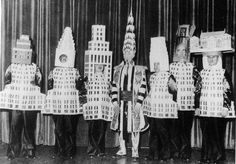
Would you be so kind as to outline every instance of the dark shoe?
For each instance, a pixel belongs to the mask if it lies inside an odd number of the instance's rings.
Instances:
[[[153,155],[149,155],[145,157],[144,156],[144,160],[149,161],[153,161],[154,160],[154,156]]]

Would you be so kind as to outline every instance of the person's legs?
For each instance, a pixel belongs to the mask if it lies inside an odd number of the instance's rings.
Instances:
[[[24,123],[23,135],[22,142],[22,149],[25,153],[24,156],[32,158],[35,157],[35,132],[36,126],[37,112],[33,111],[23,111]]]
[[[9,159],[12,159],[19,156],[21,151],[21,139],[23,127],[24,124],[23,115],[22,111],[11,111],[9,112],[10,116],[10,127],[9,142],[8,146],[7,155]]]
[[[132,142],[132,157],[134,158],[138,158],[139,157],[138,148],[139,144],[140,134],[139,132],[133,132],[131,137],[133,138],[131,138]]]
[[[183,159],[190,159],[191,157],[191,150],[192,152],[191,145],[191,132],[193,121],[194,112],[192,111],[181,111],[178,120],[179,118],[180,131],[180,135],[179,133],[181,140],[180,153],[180,157]]]
[[[64,153],[65,141],[64,131],[65,129],[64,124],[64,120],[63,115],[54,115],[53,118],[55,125],[55,138],[56,142],[55,143],[56,155],[60,157],[60,156],[64,156],[65,154],[64,155],[65,151]]]
[[[72,158],[75,154],[76,150],[76,137],[77,121],[77,115],[64,115],[64,119],[65,135],[64,134],[65,138],[65,145],[64,149],[65,153],[65,156],[68,157]]]
[[[155,151],[157,148],[157,139],[156,132],[157,128],[156,130],[156,125],[155,118],[149,118],[150,131],[149,138],[149,153],[147,158],[151,160],[153,160],[154,159]]]

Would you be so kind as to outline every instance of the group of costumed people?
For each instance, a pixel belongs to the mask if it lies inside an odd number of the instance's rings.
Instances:
[[[95,64],[94,75],[91,80],[80,75],[78,69],[74,68],[75,60],[75,47],[71,28],[66,27],[56,49],[54,69],[49,73],[48,80],[47,95],[40,93],[40,89],[42,81],[42,75],[38,67],[32,61],[32,51],[29,36],[23,35],[17,40],[16,45],[12,52],[12,62],[6,71],[5,89],[0,92],[0,109],[9,109],[10,117],[10,137],[7,155],[10,160],[20,156],[35,158],[35,132],[37,111],[52,115],[55,125],[55,156],[71,158],[76,154],[76,133],[78,114],[83,114],[91,109],[106,110],[113,115],[109,118],[103,111],[100,117],[85,117],[88,123],[88,153],[90,157],[105,156],[105,133],[109,120],[111,129],[119,133],[119,149],[116,156],[127,156],[127,143],[131,134],[132,148],[132,157],[135,159],[139,158],[139,145],[140,133],[150,128],[149,143],[149,155],[144,159],[155,160],[155,154],[160,161],[178,158],[189,161],[191,157],[191,130],[194,116],[199,116],[202,134],[201,162],[215,162],[225,160],[224,136],[226,128],[227,119],[233,98],[231,81],[222,65],[222,53],[218,51],[203,52],[203,69],[199,72],[189,60],[189,38],[182,37],[176,44],[172,63],[170,64],[164,37],[156,37],[151,39],[150,64],[150,74],[145,66],[136,65],[133,59],[136,52],[134,28],[134,19],[131,11],[128,18],[123,48],[123,60],[119,65],[114,67],[113,77],[111,83],[107,78],[104,64]],[[96,94],[95,89],[103,89],[101,94]]]

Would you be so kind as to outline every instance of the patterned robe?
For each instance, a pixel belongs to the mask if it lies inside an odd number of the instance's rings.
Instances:
[[[146,75],[145,73],[146,67],[142,66],[135,66],[133,62],[132,61],[129,65],[122,62],[122,63],[114,68],[113,80],[112,85],[112,100],[113,104],[118,104],[120,108],[121,109],[117,112],[116,110],[111,124],[111,129],[116,130],[118,129],[118,124],[119,126],[119,130],[122,131],[126,130],[130,133],[131,132],[140,132],[144,125],[144,120],[143,111],[141,110],[140,109],[139,114],[136,118],[134,115],[134,107],[141,107],[143,101],[145,96],[146,88]],[[125,127],[124,121],[127,121],[127,127]]]

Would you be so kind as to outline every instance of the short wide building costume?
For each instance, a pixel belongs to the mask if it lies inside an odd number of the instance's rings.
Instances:
[[[13,47],[12,58],[12,64],[7,68],[5,77],[6,81],[5,83],[6,85],[4,89],[0,94],[0,108],[9,110],[10,118],[10,139],[7,154],[8,158],[12,159],[21,155],[28,157],[35,157],[35,132],[36,124],[37,112],[41,111],[44,107],[45,101],[45,94],[40,93],[40,89],[42,77],[41,73],[38,67],[33,63],[31,63],[32,55],[31,42],[30,44],[29,36],[25,35],[21,35],[20,39],[17,40],[15,49]]]

